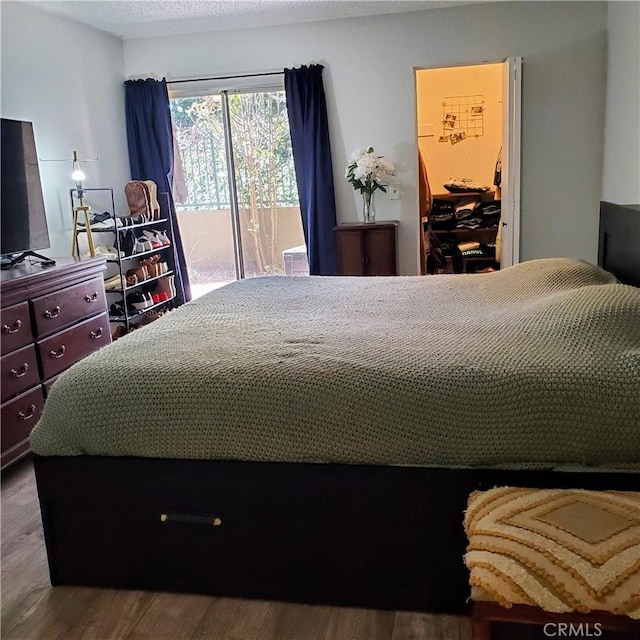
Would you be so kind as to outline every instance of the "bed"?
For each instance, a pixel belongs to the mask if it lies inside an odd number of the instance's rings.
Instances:
[[[640,465],[640,290],[617,282],[612,274],[579,260],[534,260],[494,274],[403,278],[270,278],[233,284],[187,305],[80,362],[57,380],[31,440],[52,584],[160,590],[404,610],[465,613],[469,591],[464,554],[463,512],[470,492],[499,485],[637,490]]]

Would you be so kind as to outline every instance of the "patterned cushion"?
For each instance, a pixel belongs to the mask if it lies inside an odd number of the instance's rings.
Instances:
[[[495,601],[506,607],[516,604],[535,606],[551,612],[586,612],[598,610],[640,619],[640,492],[626,492],[575,490],[547,490],[504,487],[470,494],[464,523],[469,543],[464,561],[470,570],[470,581],[473,600]]]

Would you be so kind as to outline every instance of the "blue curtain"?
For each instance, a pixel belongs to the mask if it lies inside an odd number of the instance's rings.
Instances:
[[[130,80],[125,82],[125,102],[127,135],[131,176],[133,180],[153,180],[157,185],[159,193],[167,193],[177,257],[176,270],[176,291],[179,304],[191,299],[188,279],[185,276],[188,272],[177,221],[172,193],[173,171],[173,138],[169,99],[166,80],[159,81],[151,79],[144,80]]]
[[[333,229],[336,224],[336,213],[333,176],[326,102],[322,79],[322,65],[312,65],[294,69],[284,69],[286,100],[302,220],[311,275],[334,275],[336,270],[336,258],[335,239]]]

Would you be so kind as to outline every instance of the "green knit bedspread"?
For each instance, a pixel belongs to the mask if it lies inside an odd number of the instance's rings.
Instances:
[[[615,277],[586,262],[563,259],[532,260],[495,273],[428,277],[265,277],[236,282],[189,303],[72,366],[53,386],[41,419],[32,433],[32,450],[40,455],[87,455],[404,465],[488,466],[506,464],[555,466],[559,464],[640,466],[640,289],[616,283]]]

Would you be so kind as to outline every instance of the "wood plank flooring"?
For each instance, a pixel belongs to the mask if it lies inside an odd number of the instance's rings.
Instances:
[[[1,505],[1,636],[4,640],[160,640],[203,639],[212,640],[472,640],[469,619],[449,616],[316,606],[191,595],[69,587],[52,588],[49,584],[45,549],[32,465],[28,459],[12,467],[2,476]]]

